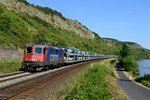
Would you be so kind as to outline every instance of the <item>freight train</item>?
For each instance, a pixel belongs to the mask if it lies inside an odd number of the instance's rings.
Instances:
[[[115,57],[112,55],[96,54],[83,51],[77,49],[73,49],[65,47],[58,47],[47,44],[29,44],[28,46],[27,44],[24,50],[24,55],[22,64],[22,68],[20,69],[28,71],[33,71],[46,70],[50,68],[55,67],[61,66],[65,64],[75,63],[83,61],[93,60],[97,59],[108,58]]]

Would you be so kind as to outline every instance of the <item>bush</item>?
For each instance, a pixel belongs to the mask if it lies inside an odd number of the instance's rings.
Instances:
[[[136,81],[141,83],[146,86],[150,88],[150,74],[145,74],[144,77],[137,78]]]
[[[117,60],[115,59],[114,59],[109,62],[112,64],[116,64]]]

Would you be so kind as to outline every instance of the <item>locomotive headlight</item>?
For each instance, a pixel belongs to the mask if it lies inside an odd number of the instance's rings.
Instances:
[[[32,58],[32,61],[36,61],[36,59]]]

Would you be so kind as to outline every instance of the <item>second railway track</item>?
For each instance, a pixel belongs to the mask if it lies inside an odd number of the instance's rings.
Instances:
[[[13,79],[22,77],[27,76],[32,74],[33,73],[25,72],[17,72],[15,73],[8,74],[2,75],[0,77],[0,83],[10,80],[14,80]]]

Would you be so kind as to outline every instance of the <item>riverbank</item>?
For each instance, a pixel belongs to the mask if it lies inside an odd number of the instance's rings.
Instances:
[[[134,77],[133,76],[131,73],[124,71],[123,72],[128,79],[138,85],[150,90],[150,82],[149,78],[147,79],[146,77],[146,79],[143,77],[136,78]]]
[[[150,59],[143,59],[138,61],[139,67],[139,76],[135,78],[134,76],[133,78],[133,75],[131,73],[127,72],[124,71],[124,73],[129,80],[131,80],[144,87],[150,88]]]
[[[134,80],[142,84],[150,89],[150,74],[146,74],[142,77],[140,77]]]

